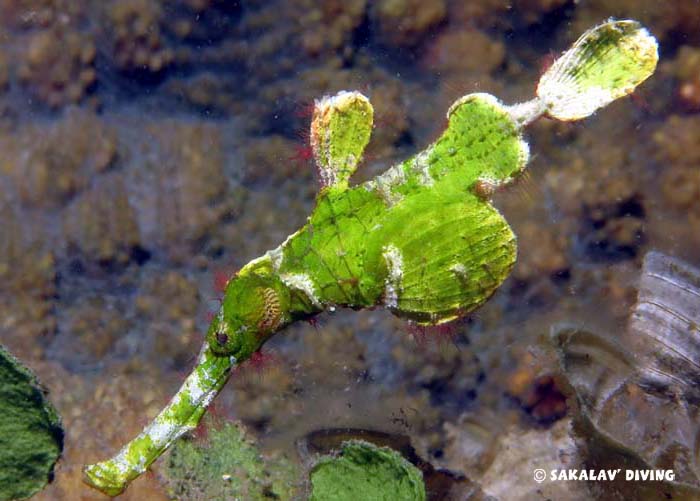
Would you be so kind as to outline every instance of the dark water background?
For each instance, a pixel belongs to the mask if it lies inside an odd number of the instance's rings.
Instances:
[[[622,329],[636,298],[636,283],[643,254],[654,248],[700,265],[700,3],[693,1],[438,0],[310,1],[129,0],[125,1],[0,0],[0,341],[38,373],[65,421],[67,449],[52,486],[36,499],[99,499],[80,482],[80,465],[109,456],[159,411],[192,365],[224,278],[298,229],[312,209],[317,183],[306,134],[314,97],[354,88],[368,95],[375,107],[376,127],[359,178],[365,180],[420,149],[439,134],[450,102],[468,92],[489,92],[510,103],[531,98],[538,77],[552,59],[586,29],[612,16],[639,19],[659,39],[661,60],[656,74],[631,98],[618,102],[582,123],[562,124],[542,119],[526,132],[533,153],[528,176],[495,197],[519,238],[519,259],[514,273],[488,305],[449,329],[416,332],[386,312],[339,312],[322,316],[316,325],[295,325],[268,344],[261,357],[234,377],[214,406],[216,416],[242,420],[268,450],[293,450],[294,441],[314,430],[344,425],[408,435],[423,458],[469,475],[491,493],[529,497],[532,467],[511,468],[507,486],[497,473],[500,439],[526,444],[557,439],[572,412],[548,349],[550,326],[561,321],[612,334]],[[138,481],[122,499],[166,499],[159,474]],[[533,447],[529,456],[548,453]]]

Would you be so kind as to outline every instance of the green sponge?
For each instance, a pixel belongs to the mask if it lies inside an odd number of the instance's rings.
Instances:
[[[365,441],[353,440],[344,443],[339,456],[327,456],[321,459],[311,471],[311,491],[310,501],[393,501],[397,500],[408,501],[426,501],[426,492],[421,471],[392,449],[384,447],[378,447]]]
[[[52,477],[53,468],[61,453],[63,446],[63,431],[59,417],[56,411],[47,399],[35,376],[0,345],[0,484],[0,500],[24,499],[41,490]]]

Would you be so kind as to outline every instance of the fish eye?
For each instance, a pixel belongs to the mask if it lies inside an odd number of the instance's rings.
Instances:
[[[241,331],[232,332],[229,326],[222,324],[220,325],[216,325],[208,334],[209,345],[213,352],[219,355],[226,356],[232,355],[236,356],[240,350],[242,345]]]
[[[228,335],[224,332],[220,331],[218,332],[217,332],[215,337],[217,341],[220,346],[225,347],[228,342]]]

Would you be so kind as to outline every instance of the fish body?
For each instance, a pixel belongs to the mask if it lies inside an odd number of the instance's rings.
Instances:
[[[436,325],[462,317],[485,302],[509,275],[517,256],[516,237],[508,224],[489,199],[495,188],[511,181],[523,171],[528,159],[528,148],[521,136],[521,129],[508,108],[489,95],[473,94],[459,101],[449,111],[447,129],[437,140],[422,152],[367,182],[354,186],[338,181],[321,188],[315,207],[306,224],[278,247],[244,267],[228,284],[218,323],[212,331],[211,346],[239,357],[270,335],[289,323],[321,312],[331,307],[368,308],[383,306],[398,316],[420,324]],[[370,107],[363,96],[355,95],[345,101],[352,106]],[[250,337],[241,343],[232,339]]]
[[[359,164],[373,128],[373,109],[368,99],[358,92],[344,92],[316,101],[310,136],[321,184],[315,207],[306,224],[277,248],[250,262],[229,280],[219,312],[212,321],[196,365],[172,400],[137,437],[124,446],[112,459],[85,467],[86,481],[103,492],[115,496],[144,471],[182,434],[194,428],[229,376],[233,366],[247,360],[265,341],[289,324],[339,306],[360,309],[384,306],[398,316],[420,324],[440,324],[462,316],[482,305],[507,278],[516,260],[516,239],[508,223],[489,200],[494,190],[518,177],[528,161],[528,148],[521,136],[521,129],[543,115],[559,120],[578,120],[628,93],[652,74],[658,61],[657,42],[637,21],[608,21],[587,31],[540,78],[535,99],[508,107],[489,94],[469,94],[457,100],[447,112],[448,125],[444,133],[426,149],[364,184],[351,185],[350,179]]]

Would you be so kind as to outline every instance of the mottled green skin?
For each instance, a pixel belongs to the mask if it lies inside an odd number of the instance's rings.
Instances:
[[[316,206],[306,225],[277,249],[254,261],[229,283],[221,314],[209,330],[208,343],[217,354],[248,358],[275,330],[260,327],[260,318],[270,313],[261,296],[263,290],[274,291],[279,311],[275,329],[335,305],[359,309],[383,305],[398,316],[423,324],[439,324],[463,316],[484,303],[508,276],[516,260],[516,240],[511,228],[488,199],[495,188],[513,180],[525,167],[529,151],[521,136],[521,128],[543,114],[565,120],[584,118],[611,101],[628,94],[654,71],[658,59],[656,41],[635,21],[609,21],[587,32],[541,77],[536,100],[507,108],[488,94],[469,94],[451,105],[447,129],[439,139],[422,152],[371,181],[348,189],[348,182],[367,143],[372,124],[372,107],[361,94],[344,92],[317,102],[311,129],[312,144],[324,186],[319,193]]]
[[[453,104],[448,113],[450,123],[444,134],[424,151],[360,186],[349,187],[350,177],[357,167],[371,132],[373,110],[367,98],[356,92],[343,92],[316,102],[311,131],[311,140],[322,186],[308,223],[280,246],[248,264],[229,281],[218,316],[212,321],[197,365],[168,405],[143,432],[111,459],[86,467],[86,481],[104,492],[115,495],[144,470],[178,437],[195,426],[228,377],[231,367],[248,359],[266,340],[288,324],[338,306],[360,309],[382,305],[399,316],[421,324],[440,324],[466,314],[485,302],[507,277],[517,259],[514,233],[488,199],[495,189],[517,177],[527,163],[528,151],[519,130],[544,114],[563,121],[584,118],[610,102],[629,93],[654,72],[658,56],[656,40],[635,21],[609,21],[587,31],[540,79],[535,100],[507,107],[488,94],[467,95]]]
[[[549,116],[561,120],[575,120],[584,118],[604,106],[619,98],[629,94],[655,70],[658,59],[657,42],[638,22],[630,20],[616,21],[611,20],[585,33],[577,40],[575,44],[554,63],[541,78],[538,84],[537,95],[544,105]]]
[[[236,362],[228,357],[217,356],[205,345],[200,355],[196,366],[169,404],[141,433],[122,448],[118,454],[108,460],[86,466],[84,470],[84,481],[111,497],[121,493],[130,482],[146,471],[151,464],[169,447],[172,441],[184,433],[196,427],[214,396],[225,384],[232,365]]]
[[[338,189],[346,189],[351,175],[355,172],[370,137],[373,124],[373,109],[367,98],[358,93],[350,92],[342,92],[332,97],[326,97],[316,104],[315,111],[311,127],[310,140],[318,167],[322,183],[326,186],[333,186]]]
[[[374,180],[348,189],[335,185],[321,189],[315,208],[306,225],[277,250],[277,263],[270,254],[245,268],[228,284],[220,318],[209,331],[211,348],[239,357],[250,356],[272,332],[263,332],[258,328],[264,302],[260,295],[266,287],[275,289],[285,318],[280,325],[317,313],[332,305],[359,309],[384,305],[397,315],[420,323],[438,324],[466,314],[485,302],[508,275],[516,259],[516,241],[510,227],[479,186],[503,184],[522,171],[527,159],[527,151],[517,126],[503,106],[490,96],[476,94],[463,99],[451,111],[448,128],[436,142],[419,155],[394,167],[386,176],[401,180],[393,183]],[[396,300],[391,303],[385,295],[391,267],[384,254],[387,246],[395,246],[402,258],[402,276],[396,287]],[[280,277],[303,273],[313,285],[316,302],[304,291],[288,287]]]
[[[213,350],[218,353],[230,354],[238,360],[244,360],[257,350],[266,339],[292,320],[292,293],[273,270],[269,259],[260,259],[246,266],[228,283],[218,316],[212,321],[206,337],[211,341]],[[264,318],[270,307],[265,303],[265,290],[272,290],[276,292],[280,301],[280,309],[283,313],[283,321],[264,329]],[[225,346],[225,350],[220,348]]]
[[[360,308],[383,305],[389,266],[382,253],[387,245],[393,245],[402,253],[403,273],[397,305],[391,308],[397,315],[422,322],[438,323],[461,313],[466,313],[485,301],[508,274],[516,255],[514,236],[506,222],[488,200],[477,195],[474,185],[482,176],[503,181],[523,167],[520,138],[513,123],[501,107],[478,96],[458,107],[451,117],[447,131],[422,157],[429,167],[430,183],[421,182],[414,158],[396,167],[403,171],[405,180],[390,189],[402,198],[390,204],[378,189],[367,183],[345,191],[331,187],[320,194],[316,207],[307,225],[285,245],[280,273],[306,272],[317,286],[317,293],[324,303]],[[466,267],[464,278],[449,268],[459,263]],[[488,144],[486,148],[469,148],[474,144]]]
[[[637,37],[633,36],[640,28],[639,24],[633,21],[608,23],[609,29],[598,29],[593,36],[582,38],[573,48],[576,52],[580,63],[571,66],[568,75],[575,80],[582,91],[594,87],[616,90],[617,95],[626,95],[629,89],[637,86],[640,79],[644,79],[648,74],[656,66],[657,58],[655,51],[640,51]],[[645,57],[640,59],[640,53]]]

